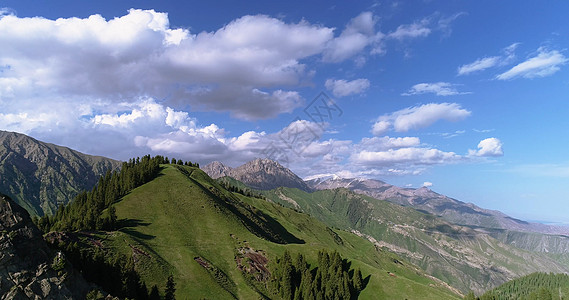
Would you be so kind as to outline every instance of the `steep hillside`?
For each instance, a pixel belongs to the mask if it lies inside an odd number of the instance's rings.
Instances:
[[[0,194],[0,299],[68,299],[72,297],[76,299],[84,299],[90,287],[79,275],[75,273],[65,259],[50,249],[44,241],[40,232],[32,222],[27,212],[6,196]]]
[[[479,293],[516,277],[537,271],[567,272],[569,268],[564,264],[543,254],[523,250],[501,242],[490,235],[486,230],[451,224],[438,217],[420,212],[409,207],[402,206],[356,193],[344,188],[307,193],[297,189],[280,188],[263,193],[267,198],[273,201],[305,212],[331,226],[351,231],[367,238],[378,246],[395,252],[422,268],[428,273],[464,291],[473,290]]]
[[[210,177],[215,178],[226,176],[232,177],[252,188],[262,190],[268,190],[280,187],[284,187],[297,188],[301,190],[310,191],[310,187],[300,178],[290,170],[284,167],[277,162],[267,159],[256,159],[245,164],[233,169],[226,166],[219,162],[213,162],[205,166],[203,169]]]
[[[187,166],[164,165],[160,175],[153,180],[133,190],[114,206],[119,226],[119,230],[78,236],[93,248],[102,249],[106,252],[120,253],[131,259],[147,287],[157,285],[162,292],[168,276],[172,274],[177,284],[176,298],[240,299],[279,298],[265,288],[268,275],[266,271],[271,269],[271,262],[288,250],[293,256],[301,252],[311,266],[315,266],[319,250],[338,251],[347,261],[351,267],[361,269],[366,285],[359,297],[363,299],[387,298],[392,299],[456,299],[457,295],[442,282],[429,277],[417,268],[389,252],[379,249],[366,240],[351,233],[330,228],[310,216],[258,198],[253,198],[229,192],[199,169]]]
[[[91,189],[97,182],[100,176],[106,172],[120,167],[121,162],[101,157],[89,156],[67,148],[41,142],[25,135],[11,132],[0,131],[0,192],[6,194],[33,215],[53,214],[59,205],[68,203],[79,191]]]
[[[335,177],[329,178],[315,178],[307,181],[307,183],[312,189],[321,190],[339,188],[347,188],[357,193],[426,211],[433,214],[441,216],[448,221],[457,224],[479,226],[489,228],[498,228],[517,231],[538,232],[556,234],[569,234],[569,228],[552,226],[536,223],[527,222],[510,217],[498,211],[483,209],[471,203],[465,203],[437,193],[425,187],[416,189],[410,188],[402,188],[388,184],[380,180],[352,178],[350,179]]]

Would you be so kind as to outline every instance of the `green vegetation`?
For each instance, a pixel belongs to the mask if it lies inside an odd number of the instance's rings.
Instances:
[[[271,269],[272,274],[269,285],[274,294],[276,294],[287,300],[314,299],[357,299],[358,295],[364,288],[363,278],[360,270],[350,270],[350,264],[341,258],[338,252],[329,253],[325,251],[318,251],[318,266],[311,270],[310,266],[306,261],[301,253],[297,254],[294,262],[289,252],[285,251],[282,257],[276,259]]]
[[[496,299],[509,299],[532,300],[552,300],[569,299],[569,275],[565,274],[541,273],[532,273],[532,274],[507,282],[498,287],[483,294],[479,299],[485,300]]]
[[[157,295],[165,298],[169,276],[175,279],[175,297],[179,299],[197,298],[218,299],[232,299],[281,298],[280,293],[273,295],[271,266],[288,251],[302,255],[314,279],[319,271],[324,276],[323,262],[319,262],[319,250],[325,249],[329,256],[338,256],[343,263],[340,269],[343,292],[350,291],[351,296],[361,289],[359,299],[397,298],[420,299],[458,299],[458,295],[446,288],[442,283],[432,280],[417,268],[391,253],[376,247],[366,240],[351,233],[331,228],[306,214],[295,211],[265,200],[229,191],[196,167],[175,163],[159,165],[159,172],[153,179],[131,190],[118,200],[109,201],[109,206],[102,210],[99,218],[106,218],[114,207],[117,224],[111,229],[85,232],[81,227],[56,225],[62,220],[76,220],[77,216],[59,219],[49,224],[52,229],[68,229],[66,233],[53,232],[53,246],[61,248],[73,263],[74,252],[80,261],[90,264],[97,262],[100,269],[93,271],[96,266],[85,266],[84,271],[104,281],[104,274],[120,275],[119,268],[134,277],[113,279],[118,282],[132,281],[135,293],[137,287],[148,294],[136,297],[155,299]],[[112,269],[114,261],[124,262],[124,266]],[[341,290],[330,287],[330,292],[339,294]],[[344,288],[344,278],[348,283],[348,289]]]

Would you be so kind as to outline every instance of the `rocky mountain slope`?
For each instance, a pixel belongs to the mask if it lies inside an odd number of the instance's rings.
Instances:
[[[90,287],[79,275],[75,273],[63,257],[49,248],[43,239],[42,234],[32,222],[27,211],[19,206],[6,196],[0,194],[0,299],[84,299]]]
[[[97,182],[100,176],[106,172],[120,167],[121,162],[102,157],[86,155],[68,148],[42,142],[22,134],[12,132],[0,131],[0,192],[6,194],[33,215],[53,214],[58,206],[67,203],[80,191],[92,188]]]
[[[410,188],[402,188],[388,184],[379,180],[353,178],[349,179],[337,177],[331,177],[327,178],[317,178],[307,181],[308,186],[316,190],[320,190],[340,188],[346,188],[358,193],[366,195],[377,199],[381,199],[431,213],[442,217],[446,220],[453,223],[465,225],[504,229],[516,231],[537,232],[551,234],[569,234],[569,228],[527,222],[510,217],[498,211],[485,209],[479,207],[471,203],[466,203],[437,193],[425,187],[416,189]]]
[[[202,168],[211,178],[217,178],[225,176],[229,176],[238,180],[252,188],[260,190],[268,190],[281,187],[297,188],[304,191],[311,191],[310,187],[300,178],[290,170],[284,167],[277,162],[267,159],[256,159],[236,168],[231,168],[226,166],[219,162],[213,162]]]

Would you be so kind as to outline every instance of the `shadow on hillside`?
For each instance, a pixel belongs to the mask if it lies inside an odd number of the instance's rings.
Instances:
[[[120,229],[120,231],[136,238],[144,240],[150,240],[155,238],[156,236],[145,234],[135,230],[131,228],[122,228],[124,229]]]
[[[220,190],[213,186],[206,187],[200,182],[192,177],[192,173],[178,166],[178,170],[188,178],[193,183],[197,186],[215,203],[217,208],[225,211],[225,213],[233,216],[237,219],[252,233],[261,238],[280,244],[305,244],[304,240],[298,238],[291,233],[281,224],[276,220],[262,211],[252,206],[245,203],[226,190]]]
[[[117,221],[117,230],[132,236],[139,239],[146,240],[150,240],[155,238],[156,237],[152,235],[148,235],[135,230],[136,227],[143,226],[147,226],[151,224],[147,222],[142,222],[141,220],[137,219],[122,219]]]
[[[151,224],[147,222],[142,222],[142,220],[136,219],[130,219],[127,218],[123,219],[117,220],[117,229],[121,229],[123,228],[130,227],[147,226]]]
[[[260,217],[270,229],[270,230],[276,234],[282,239],[285,244],[305,244],[304,240],[298,238],[291,233],[281,224],[276,220],[270,216],[259,210],[253,213]]]

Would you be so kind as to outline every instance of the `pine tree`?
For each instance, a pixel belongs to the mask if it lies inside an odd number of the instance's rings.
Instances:
[[[175,284],[174,280],[173,275],[170,275],[167,280],[165,291],[165,295],[164,299],[167,300],[175,300],[175,293],[176,289],[175,288]]]
[[[160,300],[160,297],[158,288],[155,284],[151,289],[150,293],[149,294],[149,299],[152,300]]]
[[[359,293],[362,289],[363,291],[363,281],[361,272],[359,268],[354,272],[353,285],[356,292],[357,293]]]

